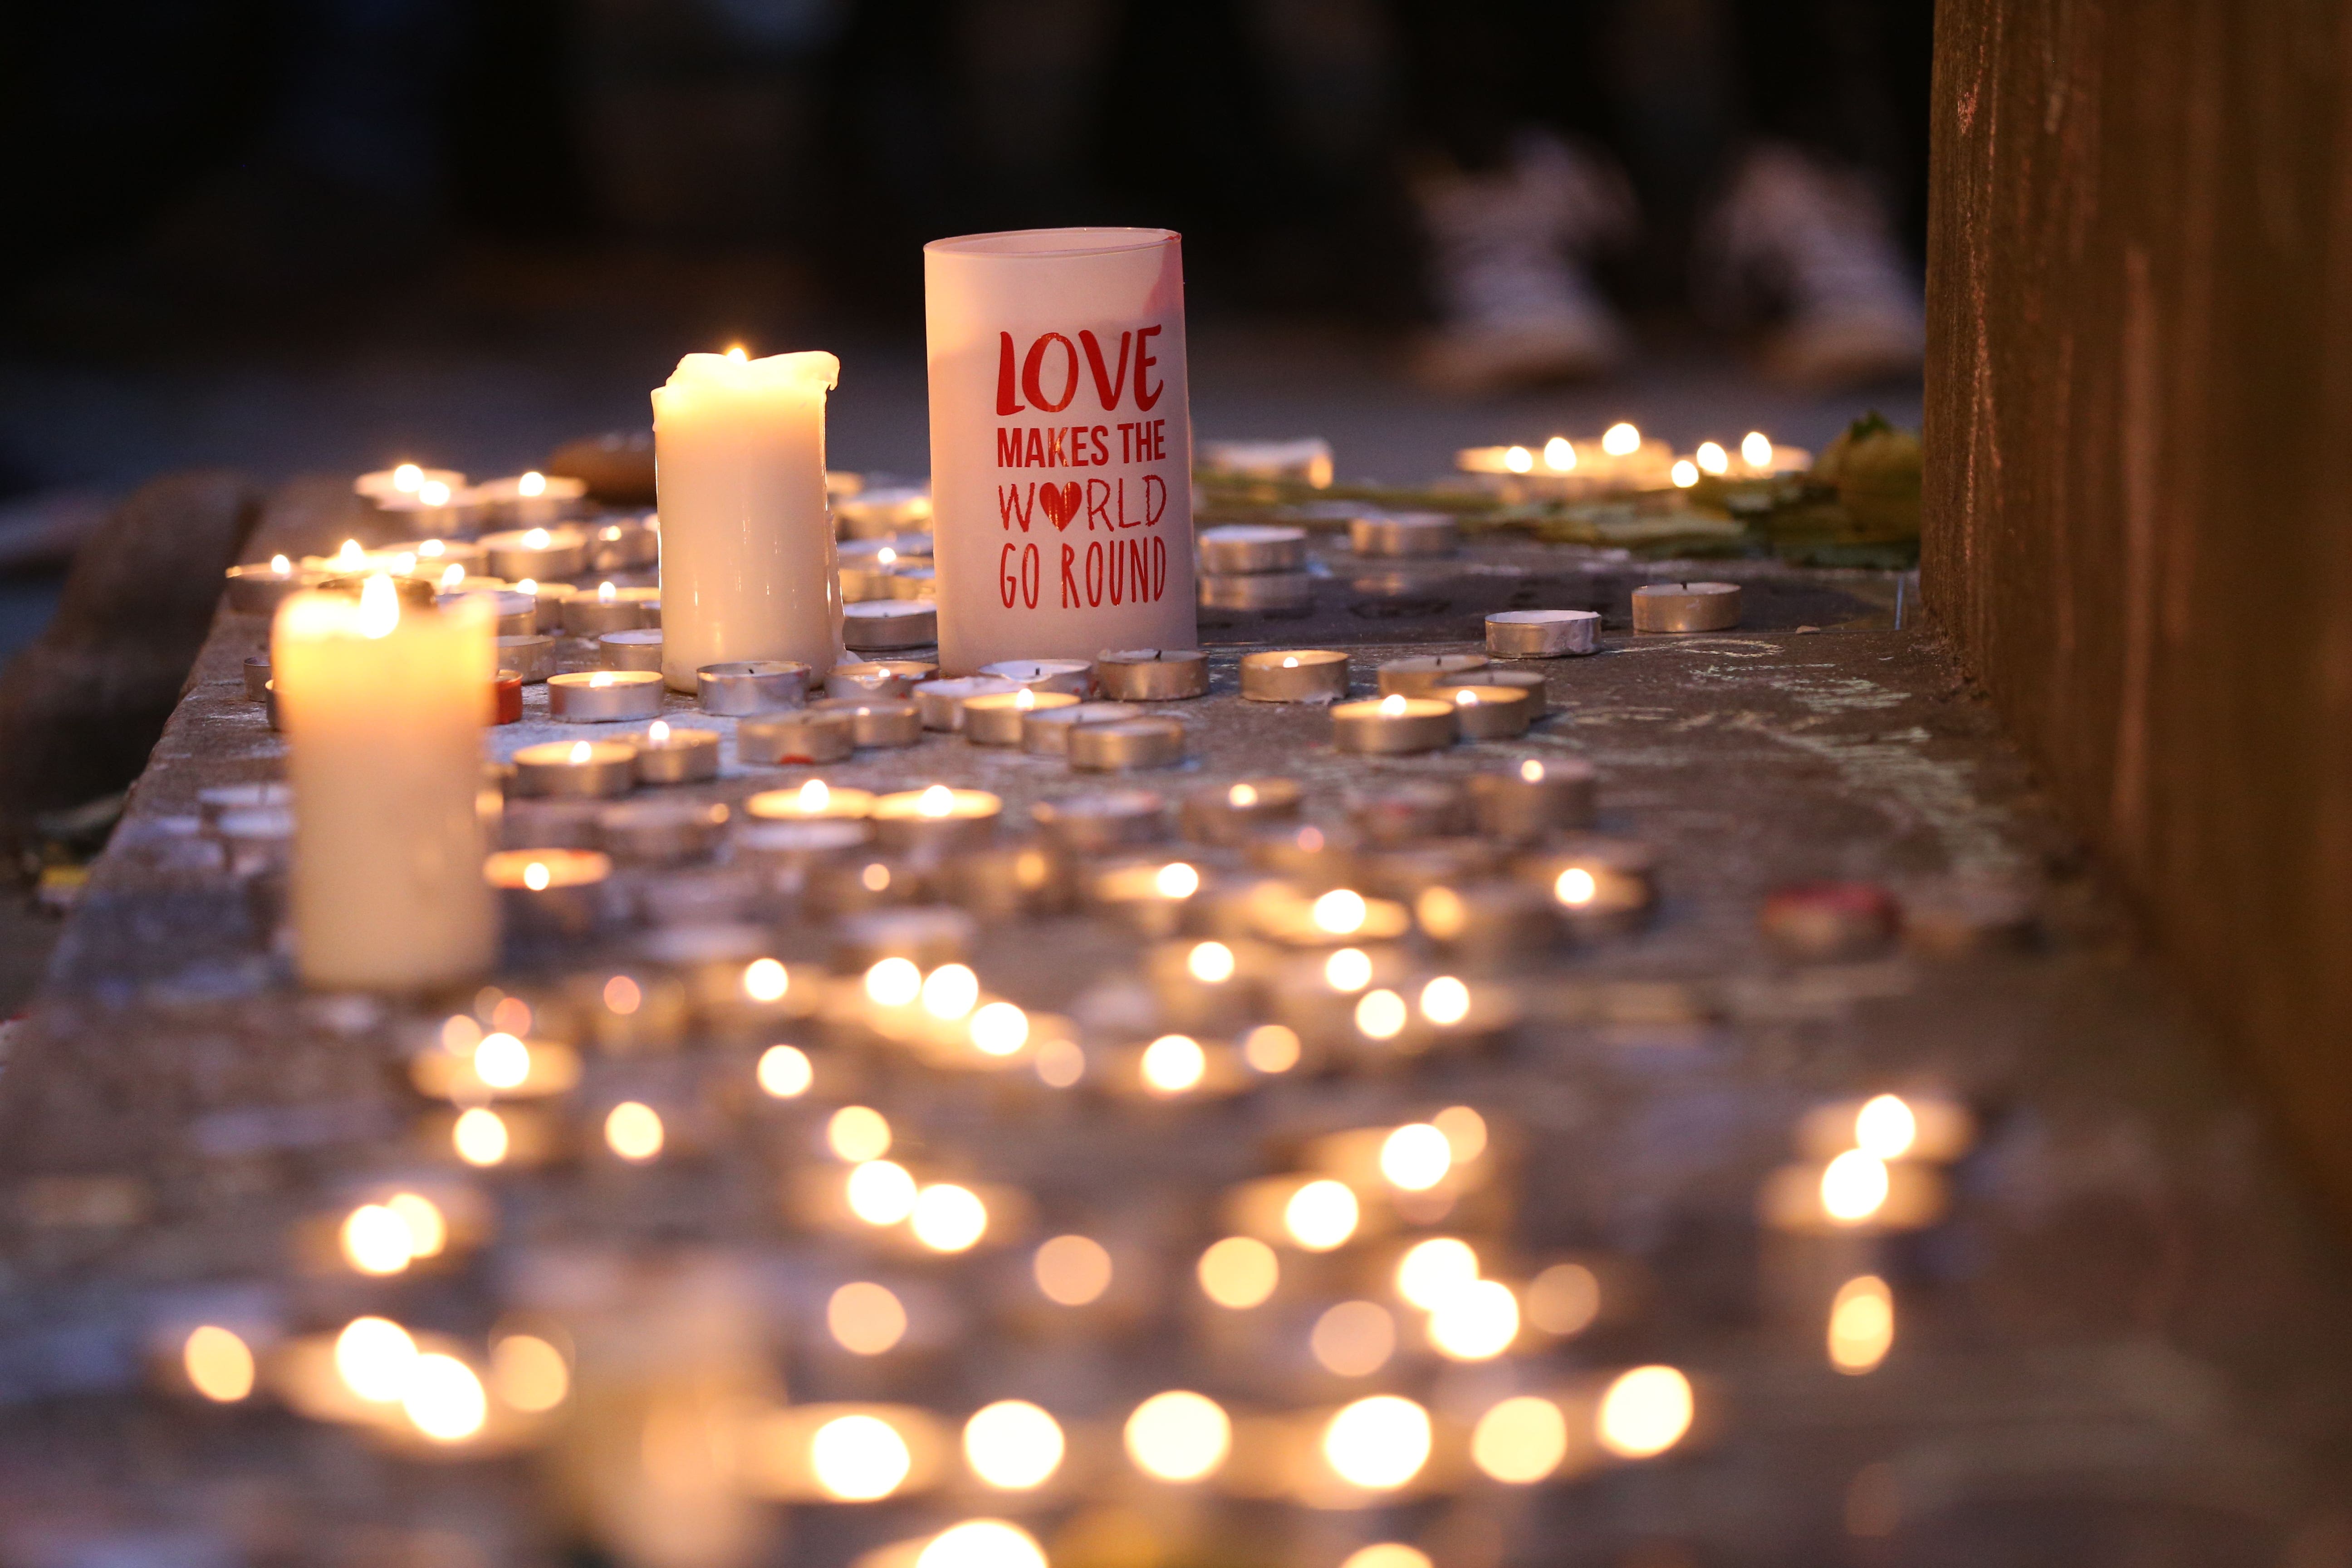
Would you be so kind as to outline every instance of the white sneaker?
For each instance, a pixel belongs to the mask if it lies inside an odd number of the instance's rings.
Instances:
[[[1778,306],[1786,317],[1766,349],[1766,368],[1785,381],[1819,389],[1856,384],[1917,372],[1924,355],[1924,316],[1920,288],[1897,250],[1885,208],[1859,176],[1831,170],[1793,148],[1769,144],[1749,154],[1709,226],[1702,254],[1717,274],[1713,294],[1750,305]]]
[[[1623,330],[1584,271],[1584,262],[1596,249],[1629,239],[1635,225],[1633,199],[1622,175],[1598,157],[1545,134],[1529,132],[1517,139],[1507,172],[1478,176],[1450,174],[1418,181],[1414,193],[1430,241],[1433,284],[1442,320],[1420,352],[1420,369],[1426,379],[1447,389],[1464,392],[1604,374],[1621,363],[1627,350]]]

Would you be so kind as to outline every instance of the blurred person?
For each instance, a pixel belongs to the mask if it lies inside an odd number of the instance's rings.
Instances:
[[[1436,324],[1423,346],[1421,367],[1431,381],[1459,391],[1602,374],[1622,366],[1633,350],[1623,322],[1594,280],[1594,262],[1630,247],[1644,215],[1626,170],[1624,94],[1609,67],[1609,46],[1629,7],[1625,0],[1392,0],[1407,75],[1407,129],[1417,155],[1409,181],[1425,240]],[[1778,378],[1810,386],[1850,384],[1916,371],[1925,340],[1919,279],[1899,242],[1891,186],[1914,152],[1926,105],[1900,46],[1927,40],[1927,0],[1728,0],[1728,79],[1740,127],[1692,245],[1691,283],[1702,310],[1721,319],[1771,321],[1763,363]]]

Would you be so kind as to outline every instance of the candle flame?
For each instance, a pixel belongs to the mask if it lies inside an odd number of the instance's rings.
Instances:
[[[1522,762],[1519,768],[1519,773],[1522,779],[1531,784],[1540,782],[1546,774],[1543,765],[1539,761],[1528,759]]]
[[[1298,667],[1298,659],[1294,656],[1285,656],[1282,664],[1282,668],[1294,668]]]
[[[519,493],[524,497],[538,497],[544,494],[547,483],[545,477],[538,471],[529,471],[520,477],[518,486]]]
[[[535,596],[540,589],[536,579],[526,577],[517,582],[514,585],[515,591]]]
[[[724,356],[736,363],[745,363],[748,359],[748,352],[744,345],[739,343],[730,346]]]
[[[422,556],[436,558],[446,553],[446,546],[444,542],[438,539],[429,539],[419,542],[416,553]]]
[[[465,567],[461,563],[453,563],[444,569],[439,581],[445,589],[454,589],[463,583],[466,574]]]
[[[1035,705],[1035,697],[1031,689],[1024,687],[1015,693],[1013,706],[1024,711],[1033,709]]]
[[[396,555],[394,562],[394,570],[399,575],[405,576],[412,574],[417,564],[417,557],[414,552],[403,552]]]
[[[439,507],[447,504],[451,498],[450,488],[445,483],[436,480],[426,482],[419,488],[418,499],[427,506]]]
[[[1696,485],[1700,476],[1698,468],[1688,459],[1677,459],[1672,466],[1670,472],[1671,480],[1675,487],[1686,489]]]
[[[1729,461],[1727,453],[1721,445],[1713,441],[1700,443],[1695,454],[1695,460],[1700,469],[1707,474],[1721,475],[1727,471]]]
[[[616,589],[610,580],[601,583],[598,591],[598,603],[603,605],[610,605],[616,602]]]
[[[376,573],[367,578],[362,587],[357,626],[362,635],[372,639],[380,639],[395,630],[400,618],[400,607],[397,595],[390,576]]]
[[[1504,465],[1508,471],[1517,474],[1523,474],[1530,471],[1534,466],[1534,456],[1526,447],[1513,446],[1507,449],[1504,458]]]
[[[598,671],[592,674],[589,683],[591,688],[598,689],[608,688],[614,684],[614,678],[610,672]]]
[[[1457,707],[1475,707],[1481,701],[1475,691],[1472,689],[1465,689],[1457,691],[1455,698]]]
[[[1391,694],[1381,700],[1379,710],[1382,717],[1402,716],[1406,710],[1406,698],[1401,694]]]
[[[670,738],[671,731],[666,721],[656,720],[648,727],[647,739],[650,744],[656,747],[666,746]]]
[[[1604,451],[1612,456],[1622,457],[1630,455],[1638,450],[1642,444],[1642,437],[1637,427],[1629,422],[1620,422],[1609,427],[1602,437],[1601,444]]]
[[[589,742],[582,741],[574,743],[569,754],[568,762],[573,765],[584,765],[591,760],[592,751]]]
[[[1543,459],[1546,467],[1556,472],[1571,471],[1576,466],[1576,456],[1572,443],[1564,437],[1556,436],[1546,442],[1543,451]]]
[[[886,568],[894,563],[897,558],[897,552],[893,547],[885,546],[877,551],[877,563]]]
[[[274,574],[283,576],[290,574],[291,564],[289,559],[282,553],[272,555],[270,565]]]
[[[342,544],[335,559],[334,564],[342,571],[354,572],[364,569],[366,563],[365,553],[355,539],[347,539]]]
[[[523,542],[526,547],[536,550],[547,548],[551,542],[551,536],[547,529],[535,527],[525,532]]]
[[[524,870],[523,880],[526,887],[534,891],[545,889],[551,883],[551,872],[545,863],[534,860],[529,863]]]
[[[1259,797],[1257,790],[1251,784],[1235,784],[1229,792],[1229,804],[1237,808],[1247,808],[1256,805]]]
[[[1760,469],[1769,468],[1773,460],[1773,449],[1771,441],[1763,432],[1752,431],[1746,436],[1741,444],[1741,455],[1750,468]]]
[[[420,488],[424,481],[421,468],[414,463],[402,463],[394,469],[393,481],[395,490],[405,493],[413,493]]]
[[[824,811],[829,805],[830,793],[829,786],[821,779],[812,778],[804,783],[798,796],[801,810],[814,813]]]
[[[936,784],[924,791],[918,800],[917,810],[919,815],[930,818],[941,818],[950,815],[954,807],[953,793],[946,786]]]

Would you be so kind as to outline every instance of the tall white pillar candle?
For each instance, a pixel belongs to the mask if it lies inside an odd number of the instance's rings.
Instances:
[[[827,353],[797,353],[751,360],[730,354],[687,354],[666,385],[653,392],[660,536],[659,568],[664,634],[663,673],[669,689],[692,693],[702,665],[749,660],[796,660],[821,670],[841,660],[841,608],[824,472],[824,416],[827,393],[837,384],[838,360]]]
[[[483,728],[490,715],[494,614],[485,595],[458,595],[443,609],[402,605],[388,577],[375,576],[358,595],[309,592],[292,595],[278,611],[271,643],[279,729],[286,732],[296,825],[290,896],[298,968],[305,983],[320,987],[406,990],[467,980],[487,972],[497,955],[496,905],[482,871],[484,848],[478,814]]]
[[[1107,647],[1192,647],[1197,643],[1190,482],[1191,444],[1180,239],[1172,231],[1136,228],[1069,228],[979,235],[931,242],[925,257],[940,664],[953,676],[1006,658],[1093,658]]]

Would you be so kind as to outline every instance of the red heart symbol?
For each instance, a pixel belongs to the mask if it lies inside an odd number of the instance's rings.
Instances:
[[[1050,484],[1039,484],[1037,490],[1037,504],[1058,531],[1064,531],[1078,514],[1082,500],[1081,487],[1076,481],[1070,481],[1057,488]]]

